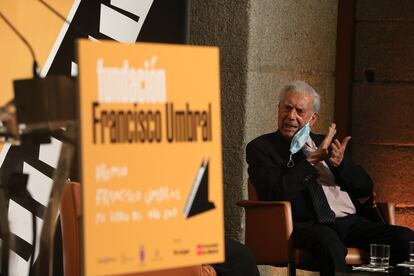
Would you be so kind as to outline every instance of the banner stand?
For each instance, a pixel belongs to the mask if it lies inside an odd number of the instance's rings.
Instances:
[[[77,138],[78,128],[76,123],[72,122],[68,126],[65,134],[67,138],[66,140],[62,140],[63,144],[61,150],[57,168],[54,172],[53,179],[53,186],[50,199],[44,219],[44,223],[40,237],[39,252],[36,275],[44,275],[53,276],[53,267],[54,237],[60,208],[62,200],[65,183],[69,176],[71,165],[75,150],[75,142]]]

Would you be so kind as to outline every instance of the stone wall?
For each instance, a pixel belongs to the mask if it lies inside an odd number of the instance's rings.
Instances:
[[[414,158],[414,128],[412,124],[412,109],[414,102],[414,1],[408,0],[357,0],[356,7],[354,57],[354,77],[352,99],[352,117],[353,155],[355,160],[368,170],[376,185],[377,201],[391,201],[396,203],[396,223],[414,228],[414,218],[413,214],[414,206]]]
[[[202,45],[211,45],[220,47],[221,85],[222,144],[223,150],[224,209],[226,235],[239,240],[242,235],[242,209],[235,206],[235,202],[243,198],[243,143],[245,123],[245,107],[247,72],[247,63],[248,19],[249,0],[230,1],[210,0],[191,0],[190,36],[191,44]]]

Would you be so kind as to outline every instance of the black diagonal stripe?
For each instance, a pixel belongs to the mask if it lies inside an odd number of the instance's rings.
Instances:
[[[32,198],[29,200],[19,197],[11,197],[11,199],[26,209],[30,212],[34,212],[36,216],[42,219],[45,213],[47,208],[43,205],[34,199]]]
[[[108,5],[108,7],[122,14],[135,21],[136,22],[138,22],[140,18],[140,17],[126,10],[123,10],[123,9],[116,6]]]
[[[24,161],[39,171],[50,178],[54,177],[53,176],[54,168],[46,163],[38,159],[27,158],[29,159],[25,159]]]
[[[22,258],[27,261],[28,261],[32,253],[32,245],[26,241],[16,235],[12,233],[10,233],[10,249],[13,251]]]

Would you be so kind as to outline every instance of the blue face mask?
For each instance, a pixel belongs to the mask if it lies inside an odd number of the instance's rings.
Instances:
[[[290,152],[291,152],[287,166],[288,167],[290,168],[294,166],[294,163],[292,159],[293,154],[297,153],[300,149],[301,150],[306,143],[309,138],[310,134],[310,123],[308,122],[298,131],[297,131],[293,138],[292,138],[290,146]]]

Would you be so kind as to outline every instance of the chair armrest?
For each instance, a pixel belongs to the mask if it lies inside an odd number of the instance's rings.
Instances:
[[[395,204],[391,202],[379,202],[381,203],[376,203],[378,208],[386,223],[391,225],[395,225]]]
[[[289,250],[291,246],[290,238],[293,228],[290,202],[284,201],[263,201],[243,200],[236,203],[245,209],[246,226],[245,235],[245,243],[255,255],[257,264],[287,264],[289,261]]]

